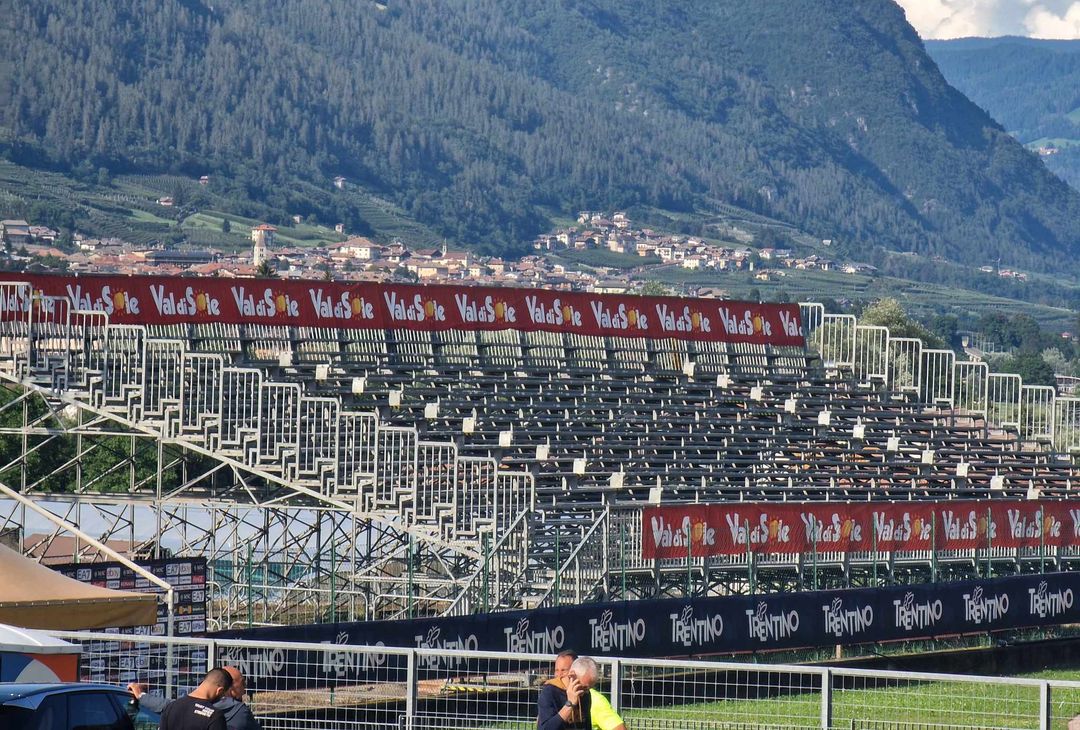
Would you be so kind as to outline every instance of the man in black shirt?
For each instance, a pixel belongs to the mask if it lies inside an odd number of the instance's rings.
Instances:
[[[225,716],[227,730],[263,730],[248,705],[243,702],[246,690],[246,681],[238,668],[224,665],[223,669],[230,675],[232,682],[229,692],[220,700],[214,704],[215,709],[221,710]],[[160,715],[171,702],[161,695],[148,693],[140,682],[128,683],[128,689],[139,703],[140,707]]]
[[[204,678],[199,686],[188,695],[169,704],[162,713],[159,726],[159,730],[226,730],[225,714],[216,708],[212,705],[227,694],[232,684],[232,678],[224,668],[214,668]]]

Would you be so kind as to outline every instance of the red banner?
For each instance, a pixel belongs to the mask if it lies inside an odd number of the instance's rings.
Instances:
[[[112,323],[154,325],[215,322],[219,323],[367,329],[454,330],[504,330],[564,332],[585,335],[676,339],[720,342],[804,346],[804,339],[798,304],[764,304],[718,300],[577,293],[531,289],[407,285],[263,279],[230,279],[138,276],[54,276],[19,274],[5,276],[8,281],[29,282],[37,293],[68,297],[78,309],[104,311]],[[29,302],[15,302],[9,291],[0,298],[0,308],[7,317],[13,308],[27,309]]]
[[[689,553],[696,557],[744,554],[748,551],[760,553],[847,552],[870,551],[967,550],[979,548],[1032,548],[1080,545],[1080,501],[1021,501],[987,500],[910,503],[746,503],[648,507],[643,512],[643,535],[642,552],[645,559],[685,559]]]

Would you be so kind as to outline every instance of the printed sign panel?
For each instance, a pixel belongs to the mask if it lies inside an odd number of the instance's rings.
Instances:
[[[505,330],[563,332],[583,335],[678,339],[715,342],[805,346],[798,304],[769,304],[669,297],[645,297],[505,288],[248,279],[197,279],[181,277],[63,276],[19,274],[17,280],[30,282],[33,293],[70,298],[76,309],[104,311],[112,323],[154,325],[213,322],[218,323],[366,329],[453,330]],[[12,318],[32,307],[52,307],[53,303],[32,298],[3,303],[0,316]]]
[[[759,503],[699,504],[646,507],[643,511],[643,559],[677,559],[753,553],[772,554],[818,552],[953,550],[989,548],[1056,548],[1080,544],[1080,501],[971,500],[930,503]]]
[[[257,689],[287,689],[379,677],[381,681],[404,681],[405,658],[378,651],[387,646],[445,650],[525,652],[551,657],[566,647],[587,655],[647,657],[682,657],[925,638],[1071,623],[1080,619],[1075,596],[1080,587],[1080,573],[1052,573],[953,583],[742,596],[644,600],[590,604],[452,618],[318,625],[221,632],[215,636],[279,642],[316,642],[328,646],[322,652],[223,646],[226,662],[240,666]],[[420,656],[421,677],[446,671],[465,660],[449,656]],[[350,653],[334,648],[345,644],[372,647],[369,653]]]
[[[84,667],[83,681],[125,683],[137,680],[154,684],[164,680],[167,652],[166,646],[127,643],[141,636],[167,636],[168,612],[164,602],[159,600],[157,621],[154,625],[103,629],[104,633],[116,634],[116,641],[93,641],[87,643],[87,652],[95,656],[88,668]],[[203,557],[134,561],[174,587],[174,636],[203,636],[206,631],[207,609],[207,562]],[[165,593],[163,589],[118,562],[101,562],[51,566],[66,576],[100,587],[161,595]],[[174,661],[183,666],[205,667],[206,659],[205,648],[182,647],[174,651]]]

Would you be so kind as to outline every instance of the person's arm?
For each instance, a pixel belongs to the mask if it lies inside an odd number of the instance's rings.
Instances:
[[[552,686],[545,686],[541,692],[538,701],[538,719],[537,726],[538,730],[562,730],[566,724],[560,713],[561,701]]]
[[[229,730],[262,730],[261,724],[255,717],[249,707],[246,703],[241,702],[236,711],[227,723]]]
[[[140,707],[154,713],[161,714],[171,701],[160,695],[140,691],[137,695],[133,689],[132,693],[138,702]]]
[[[559,696],[554,692],[554,688],[549,686],[542,692],[540,702],[540,721],[538,725],[539,730],[560,730],[572,721],[574,711],[582,701],[585,690],[577,680],[570,680],[566,693],[566,701],[559,705]]]

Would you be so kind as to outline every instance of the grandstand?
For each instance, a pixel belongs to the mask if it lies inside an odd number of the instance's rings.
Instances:
[[[13,489],[76,524],[92,514],[107,525],[102,538],[135,534],[136,523],[154,519],[159,539],[144,540],[143,548],[206,555],[218,569],[215,626],[346,618],[366,619],[459,614],[625,597],[746,592],[749,580],[768,590],[864,584],[883,576],[900,581],[1022,571],[1036,560],[1066,569],[1075,555],[1067,548],[1045,552],[987,548],[944,555],[882,552],[804,556],[757,555],[643,560],[643,510],[650,505],[728,501],[895,501],[1071,497],[1080,441],[1080,401],[939,351],[808,303],[787,312],[802,323],[797,335],[763,343],[757,322],[746,337],[640,336],[501,325],[418,328],[414,320],[374,317],[379,326],[332,326],[301,316],[296,323],[267,323],[235,297],[237,314],[224,313],[228,284],[205,284],[179,323],[163,323],[161,286],[188,286],[189,280],[31,277],[0,286],[0,377],[17,395],[1,412],[21,415],[22,454],[3,471],[21,475]],[[126,492],[103,495],[81,481],[77,458],[45,474],[33,455],[52,439],[76,438],[80,454],[98,448],[103,434],[130,436],[131,452],[115,455],[116,469],[132,471]],[[275,283],[269,313],[299,311],[319,285]],[[393,287],[338,286],[358,317]],[[156,476],[140,478],[134,464],[137,441],[157,449]],[[729,302],[663,300],[698,317]],[[410,287],[433,306],[453,293]],[[238,577],[253,561],[261,567],[262,585]],[[158,474],[181,469],[180,485],[168,490]],[[14,501],[5,523],[25,524],[20,504]],[[44,415],[25,406],[31,399],[45,404]],[[82,294],[92,289],[115,292],[98,299]],[[183,298],[171,300],[174,314],[185,308]]]

